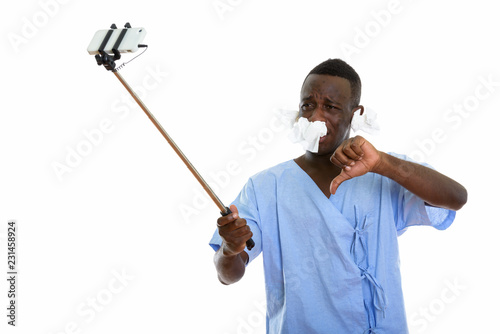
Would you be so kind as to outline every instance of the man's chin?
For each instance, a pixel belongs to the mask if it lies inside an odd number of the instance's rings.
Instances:
[[[314,153],[316,152],[307,151],[308,154],[311,154],[317,156],[324,156],[326,155],[331,156],[334,152],[336,150],[332,150],[331,148],[326,147],[322,147],[321,143],[318,149],[318,152]]]

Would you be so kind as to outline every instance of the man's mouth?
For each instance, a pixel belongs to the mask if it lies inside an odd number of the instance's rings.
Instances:
[[[320,137],[319,142],[320,143],[321,143],[326,140],[327,135],[328,137],[328,132],[326,135]]]

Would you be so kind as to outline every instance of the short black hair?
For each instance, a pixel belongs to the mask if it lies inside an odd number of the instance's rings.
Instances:
[[[342,77],[350,82],[351,92],[351,97],[352,107],[356,107],[360,105],[361,91],[361,81],[359,76],[355,70],[348,64],[344,61],[340,59],[336,58],[337,59],[329,59],[321,63],[312,69],[306,77],[307,78],[311,74],[328,75]]]

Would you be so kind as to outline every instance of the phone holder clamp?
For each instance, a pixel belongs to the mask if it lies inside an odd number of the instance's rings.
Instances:
[[[106,70],[115,72],[116,65],[114,60],[118,60],[122,57],[119,51],[120,42],[121,43],[127,31],[131,26],[129,22],[128,22],[123,26],[128,29],[123,29],[118,38],[113,46],[112,50],[113,54],[111,55],[104,51],[107,44],[113,32],[118,27],[114,23],[110,26],[110,30],[108,31],[99,48],[99,54],[96,54],[95,57],[96,61],[99,66],[102,65],[106,68]]]

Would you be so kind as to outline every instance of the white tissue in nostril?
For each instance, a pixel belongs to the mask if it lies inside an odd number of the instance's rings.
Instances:
[[[325,122],[320,121],[310,122],[305,118],[301,117],[293,126],[292,130],[288,137],[293,143],[300,143],[304,149],[317,154],[319,146],[319,141],[322,136],[326,135],[327,131]]]

